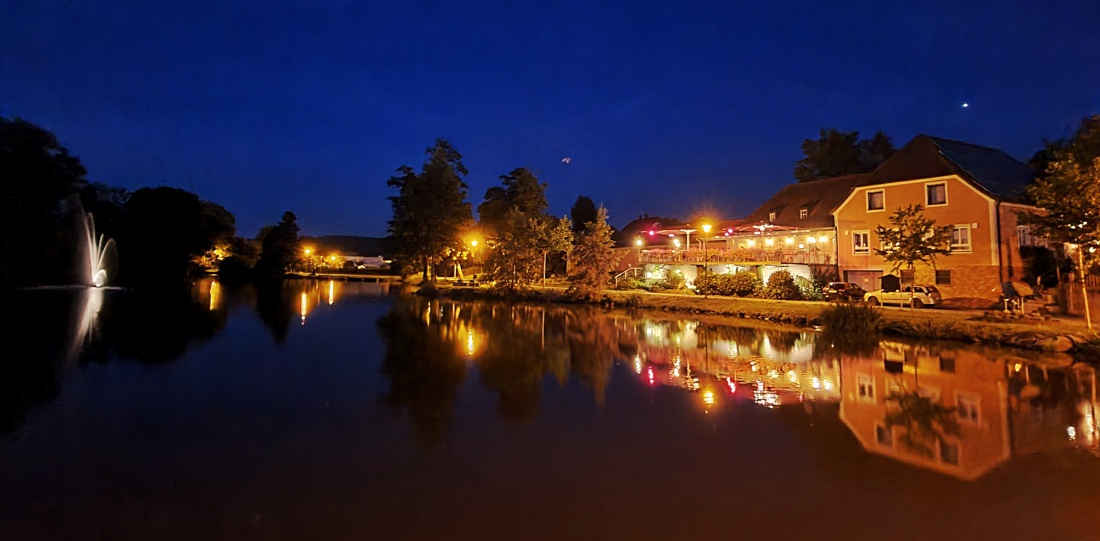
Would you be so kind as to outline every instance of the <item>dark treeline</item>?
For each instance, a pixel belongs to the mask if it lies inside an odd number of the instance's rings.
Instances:
[[[83,242],[83,211],[93,215],[95,231],[115,241],[116,257],[110,258],[109,285],[142,285],[179,283],[184,277],[224,265],[229,279],[279,279],[298,260],[296,217],[288,211],[278,224],[265,228],[255,240],[238,236],[234,215],[222,206],[181,189],[164,186],[141,188],[133,191],[89,181],[85,166],[48,131],[26,120],[0,118],[0,221],[5,232],[0,250],[0,290],[33,285],[78,284],[88,280],[78,271]]]

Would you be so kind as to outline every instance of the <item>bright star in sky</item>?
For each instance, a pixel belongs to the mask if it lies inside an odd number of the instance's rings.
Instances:
[[[962,106],[964,108],[968,108],[969,106],[969,104],[967,103],[963,103]]]

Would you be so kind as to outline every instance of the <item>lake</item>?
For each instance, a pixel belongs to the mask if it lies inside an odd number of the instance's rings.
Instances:
[[[69,539],[537,539],[1100,539],[1100,463],[1095,370],[1060,356],[969,345],[904,341],[836,341],[807,330],[756,325],[742,320],[662,313],[609,312],[591,307],[461,303],[404,296],[388,285],[298,280],[271,289],[229,288],[207,278],[180,290],[155,292],[51,289],[19,292],[2,307],[6,347],[0,361],[0,540]]]

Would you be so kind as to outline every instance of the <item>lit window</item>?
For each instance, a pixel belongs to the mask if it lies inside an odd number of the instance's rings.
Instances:
[[[957,408],[956,413],[960,421],[970,422],[975,423],[979,422],[979,408],[980,402],[974,397],[962,395],[957,395],[956,400]]]
[[[868,211],[884,210],[885,207],[884,202],[884,192],[880,190],[881,191],[872,191],[867,193],[867,207]]]
[[[955,225],[952,230],[950,251],[957,252],[971,252],[971,244],[970,225]]]
[[[805,219],[808,215],[808,211],[806,208],[802,208],[799,212],[799,218],[801,219]]]
[[[869,254],[870,249],[869,246],[869,231],[857,231],[853,233],[853,254]]]
[[[935,270],[935,285],[951,285],[952,281],[952,274],[950,270]]]
[[[770,222],[774,222],[776,218],[776,213],[774,212],[770,212],[768,215],[768,221]]]
[[[947,205],[946,184],[943,183],[926,185],[926,202],[927,206],[942,205]]]
[[[858,395],[861,399],[873,401],[875,396],[873,379],[867,375],[859,375],[857,378],[857,387]]]

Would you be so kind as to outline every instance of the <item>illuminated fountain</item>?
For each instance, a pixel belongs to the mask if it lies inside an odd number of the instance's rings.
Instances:
[[[106,239],[104,235],[96,235],[93,217],[90,213],[84,213],[84,219],[81,223],[84,228],[83,243],[82,247],[84,251],[80,277],[81,285],[93,287],[102,287],[106,285],[108,277],[106,265],[108,261],[108,256],[114,253],[114,239]]]

